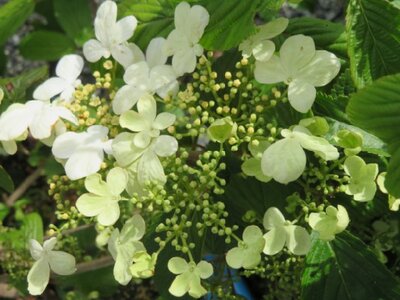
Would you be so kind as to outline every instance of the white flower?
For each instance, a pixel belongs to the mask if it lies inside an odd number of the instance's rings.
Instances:
[[[86,59],[90,62],[95,62],[101,59],[101,57],[108,58],[112,55],[115,60],[125,67],[129,66],[134,60],[134,53],[126,41],[132,37],[137,25],[137,19],[133,16],[128,16],[123,18],[117,22],[117,6],[115,2],[111,1],[105,1],[100,6],[97,11],[96,17],[94,23],[96,39],[92,39],[85,43],[83,47],[83,52]]]
[[[126,221],[120,233],[119,229],[115,229],[111,235],[108,244],[108,249],[115,261],[113,272],[115,278],[120,284],[124,285],[128,284],[132,277],[130,270],[135,253],[146,250],[144,246],[140,240],[143,236],[145,232],[145,223],[143,219],[140,215],[135,215],[127,221]]]
[[[175,29],[168,35],[166,44],[165,45],[165,50],[168,56],[173,55],[172,65],[178,75],[182,75],[185,73],[193,72],[196,66],[196,56],[202,55],[203,49],[199,42],[209,21],[209,15],[206,9],[199,5],[195,5],[192,7],[186,2],[181,2],[176,6],[174,18],[175,24]]]
[[[48,101],[33,100],[27,102],[24,104],[17,103],[10,105],[6,111],[0,116],[0,141],[11,141],[16,140],[23,135],[24,135],[28,128],[32,136],[37,139],[44,139],[49,138],[56,123],[61,118],[69,121],[72,123],[77,124],[77,120],[71,111],[66,108],[55,103],[51,103]]]
[[[85,187],[90,192],[84,194],[79,197],[76,203],[77,210],[85,216],[91,217],[96,216],[99,223],[104,226],[109,226],[114,224],[118,219],[120,215],[120,211],[118,202],[124,199],[119,195],[125,190],[127,184],[128,178],[126,171],[118,167],[116,167],[108,172],[106,182],[103,181],[100,174],[92,174],[85,178]]]
[[[160,97],[164,98],[169,94],[176,94],[179,88],[175,72],[171,66],[165,65],[167,58],[162,51],[163,44],[165,43],[165,39],[161,38],[155,38],[150,42],[146,52],[146,61],[142,60],[129,66],[126,70],[124,76],[124,80],[127,85],[122,86],[117,92],[112,103],[114,112],[120,114],[130,109],[142,97],[146,95],[152,95],[156,92]],[[144,57],[142,52],[138,57]]]
[[[174,280],[170,286],[169,291],[172,295],[176,297],[180,297],[188,292],[191,297],[195,298],[199,298],[206,294],[207,292],[201,284],[201,279],[206,279],[210,277],[213,273],[213,268],[211,264],[205,261],[200,261],[197,265],[193,262],[187,263],[183,258],[179,257],[172,257],[168,262],[168,269],[174,274],[178,275]]]
[[[311,108],[316,96],[316,91],[315,87],[325,86],[337,75],[340,69],[340,63],[338,58],[332,53],[322,50],[315,50],[314,42],[312,38],[301,35],[296,35],[288,38],[283,44],[280,50],[280,56],[274,55],[268,61],[264,62],[257,61],[255,68],[255,78],[258,82],[269,84],[281,82],[285,82],[289,85],[288,92],[288,99],[292,107],[296,110],[303,113],[307,112]]]
[[[63,56],[59,61],[56,67],[56,76],[48,79],[36,88],[33,94],[34,99],[41,100],[49,100],[55,96],[59,94],[61,99],[67,102],[71,102],[75,89],[81,82],[78,78],[82,71],[84,64],[83,58],[78,55],[71,54]]]
[[[133,259],[133,263],[129,268],[133,278],[141,278],[143,279],[148,278],[154,275],[155,267],[157,261],[158,255],[156,252],[151,255],[144,251],[139,251],[134,254]]]
[[[389,194],[388,196],[388,200],[389,208],[391,211],[399,211],[400,205],[400,198],[397,198]],[[377,184],[382,193],[387,194],[388,194],[388,192],[384,184],[385,182],[386,176],[386,172],[383,172],[379,174],[376,181],[377,181]]]
[[[165,174],[162,166],[159,157],[166,157],[175,153],[178,148],[178,144],[175,138],[167,135],[160,135],[160,131],[175,123],[175,115],[165,112],[156,115],[156,104],[154,98],[150,96],[146,96],[141,98],[138,102],[138,112],[132,111],[128,111],[121,115],[120,120],[121,127],[137,132],[136,134],[124,132],[118,135],[114,140],[112,146],[114,155],[119,165],[125,167],[130,166],[131,171],[137,174],[138,184],[144,186],[146,182],[153,181],[164,184],[166,180]]]
[[[323,138],[314,136],[305,128],[301,126],[295,126],[293,130],[291,131],[287,129],[282,130],[281,135],[285,138],[276,142],[267,148],[263,154],[261,164],[264,175],[272,177],[278,182],[286,184],[299,178],[303,172],[306,166],[306,156],[304,149],[315,152],[314,153],[325,160],[335,160],[340,156],[337,150],[334,146],[330,145],[328,141]]]
[[[278,18],[264,25],[258,27],[258,32],[250,37],[244,41],[239,45],[239,51],[242,51],[242,57],[248,58],[253,55],[256,60],[265,62],[271,58],[275,51],[275,44],[269,39],[271,39],[280,34],[287,28],[288,24],[288,19],[284,18]]]
[[[79,179],[95,173],[99,170],[104,158],[104,152],[111,154],[111,146],[112,140],[108,140],[108,128],[100,125],[93,125],[87,129],[87,132],[82,132],[78,133],[74,132],[67,132],[57,137],[53,144],[52,153],[57,159],[66,160],[65,166],[66,175],[72,180]]]
[[[334,206],[329,206],[326,208],[326,212],[311,213],[309,217],[309,224],[311,228],[319,233],[319,239],[326,241],[334,240],[335,235],[345,230],[349,223],[350,222],[348,214],[346,210],[342,205],[338,205],[337,210]]]
[[[378,169],[378,165],[375,163],[366,164],[362,158],[358,156],[350,156],[345,160],[344,165],[344,169],[346,173],[350,178],[348,185],[346,185],[346,194],[354,196],[354,200],[363,202],[372,200],[374,197],[377,189],[375,181],[379,171]]]
[[[28,285],[28,290],[31,295],[41,295],[49,282],[50,270],[59,275],[70,275],[76,271],[75,262],[75,258],[71,255],[62,251],[54,251],[53,249],[57,241],[55,237],[45,241],[42,248],[38,241],[32,239],[29,242],[31,256],[36,260],[29,272],[27,277]]]
[[[226,259],[228,265],[233,268],[237,269],[242,267],[246,269],[254,268],[260,263],[261,259],[261,254],[263,250],[265,243],[262,232],[260,228],[254,225],[249,225],[243,232],[243,242],[240,242],[237,247],[232,248],[227,252]]]
[[[279,209],[275,207],[270,207],[264,215],[263,224],[266,230],[270,231],[264,235],[265,245],[263,252],[268,255],[273,255],[281,251],[286,246],[290,252],[296,255],[306,255],[311,246],[311,238],[305,228],[293,224],[292,222],[286,221]]]

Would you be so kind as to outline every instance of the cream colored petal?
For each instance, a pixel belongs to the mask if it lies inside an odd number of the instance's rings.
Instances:
[[[289,76],[281,64],[281,60],[278,56],[274,55],[267,61],[265,62],[260,61],[256,61],[254,74],[255,78],[258,82],[268,84],[282,82],[286,80]]]
[[[284,222],[285,224],[285,219],[283,215],[279,209],[275,207],[271,207],[269,208],[268,208],[264,215],[263,220],[263,225],[266,230],[270,230],[276,227],[283,226]]]
[[[68,253],[61,251],[50,251],[49,254],[48,260],[50,265],[51,270],[55,273],[59,275],[69,275],[73,274],[76,270],[76,266],[75,257]]]
[[[280,57],[283,65],[287,72],[292,75],[297,74],[298,70],[310,63],[315,54],[315,45],[313,39],[309,37],[302,35],[294,35],[285,40],[280,49]]]
[[[35,262],[29,272],[27,277],[28,285],[28,290],[31,295],[38,295],[42,294],[48,284],[50,276],[50,270],[49,265],[46,259],[42,258]]]
[[[306,82],[297,79],[289,83],[288,95],[288,99],[292,107],[296,110],[302,113],[307,113],[312,106],[315,100],[316,96],[316,90],[314,86]]]
[[[286,235],[285,231],[282,226],[279,226],[274,228],[264,235],[265,243],[264,250],[263,248],[263,253],[269,255],[274,255],[281,251],[283,248],[285,244],[286,240]]]

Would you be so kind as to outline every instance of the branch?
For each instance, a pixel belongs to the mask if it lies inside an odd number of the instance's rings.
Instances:
[[[114,264],[114,259],[110,256],[105,256],[98,259],[91,261],[77,264],[76,269],[77,267],[77,271],[73,274],[77,274],[91,271],[106,267]]]
[[[13,193],[5,200],[5,204],[9,207],[13,205],[15,201],[19,199],[26,191],[39,177],[43,175],[43,168],[38,168],[36,171],[29,175]]]

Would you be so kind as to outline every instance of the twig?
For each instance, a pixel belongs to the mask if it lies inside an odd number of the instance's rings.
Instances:
[[[76,265],[77,271],[73,274],[77,274],[91,271],[95,270],[112,265],[114,262],[113,258],[110,256],[105,256],[100,258],[89,262],[80,263]]]
[[[5,200],[5,204],[9,207],[13,205],[15,201],[19,199],[26,191],[43,173],[43,168],[38,168],[38,169],[27,177],[9,197]]]

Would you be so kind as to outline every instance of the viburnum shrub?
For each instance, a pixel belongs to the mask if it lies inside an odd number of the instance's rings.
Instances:
[[[349,0],[345,25],[312,18],[286,19],[277,13],[283,1],[130,1],[104,1],[98,6],[92,27],[79,28],[85,13],[77,12],[76,20],[67,0],[54,0],[55,16],[66,33],[71,49],[44,31],[33,32],[21,42],[21,52],[32,59],[40,59],[48,46],[44,42],[38,55],[33,46],[42,34],[49,43],[60,43],[54,77],[31,79],[34,75],[0,79],[0,138],[5,168],[20,181],[13,159],[26,160],[40,171],[13,192],[12,182],[2,167],[0,175],[5,202],[0,208],[0,265],[9,280],[22,294],[41,295],[50,283],[62,299],[102,299],[103,283],[112,276],[119,285],[134,285],[154,276],[154,286],[163,299],[186,296],[211,299],[252,299],[237,286],[244,276],[261,283],[265,299],[400,299],[399,269],[400,245],[399,226],[400,182],[400,76],[393,73],[400,72],[400,11],[397,3],[384,0]],[[47,177],[49,203],[43,193],[30,198],[28,188],[40,176]],[[0,8],[0,31],[8,20],[1,15],[7,9],[14,13],[19,0],[12,0]],[[86,276],[91,281],[89,289],[78,282]],[[382,12],[379,23],[373,18],[378,11]]]

